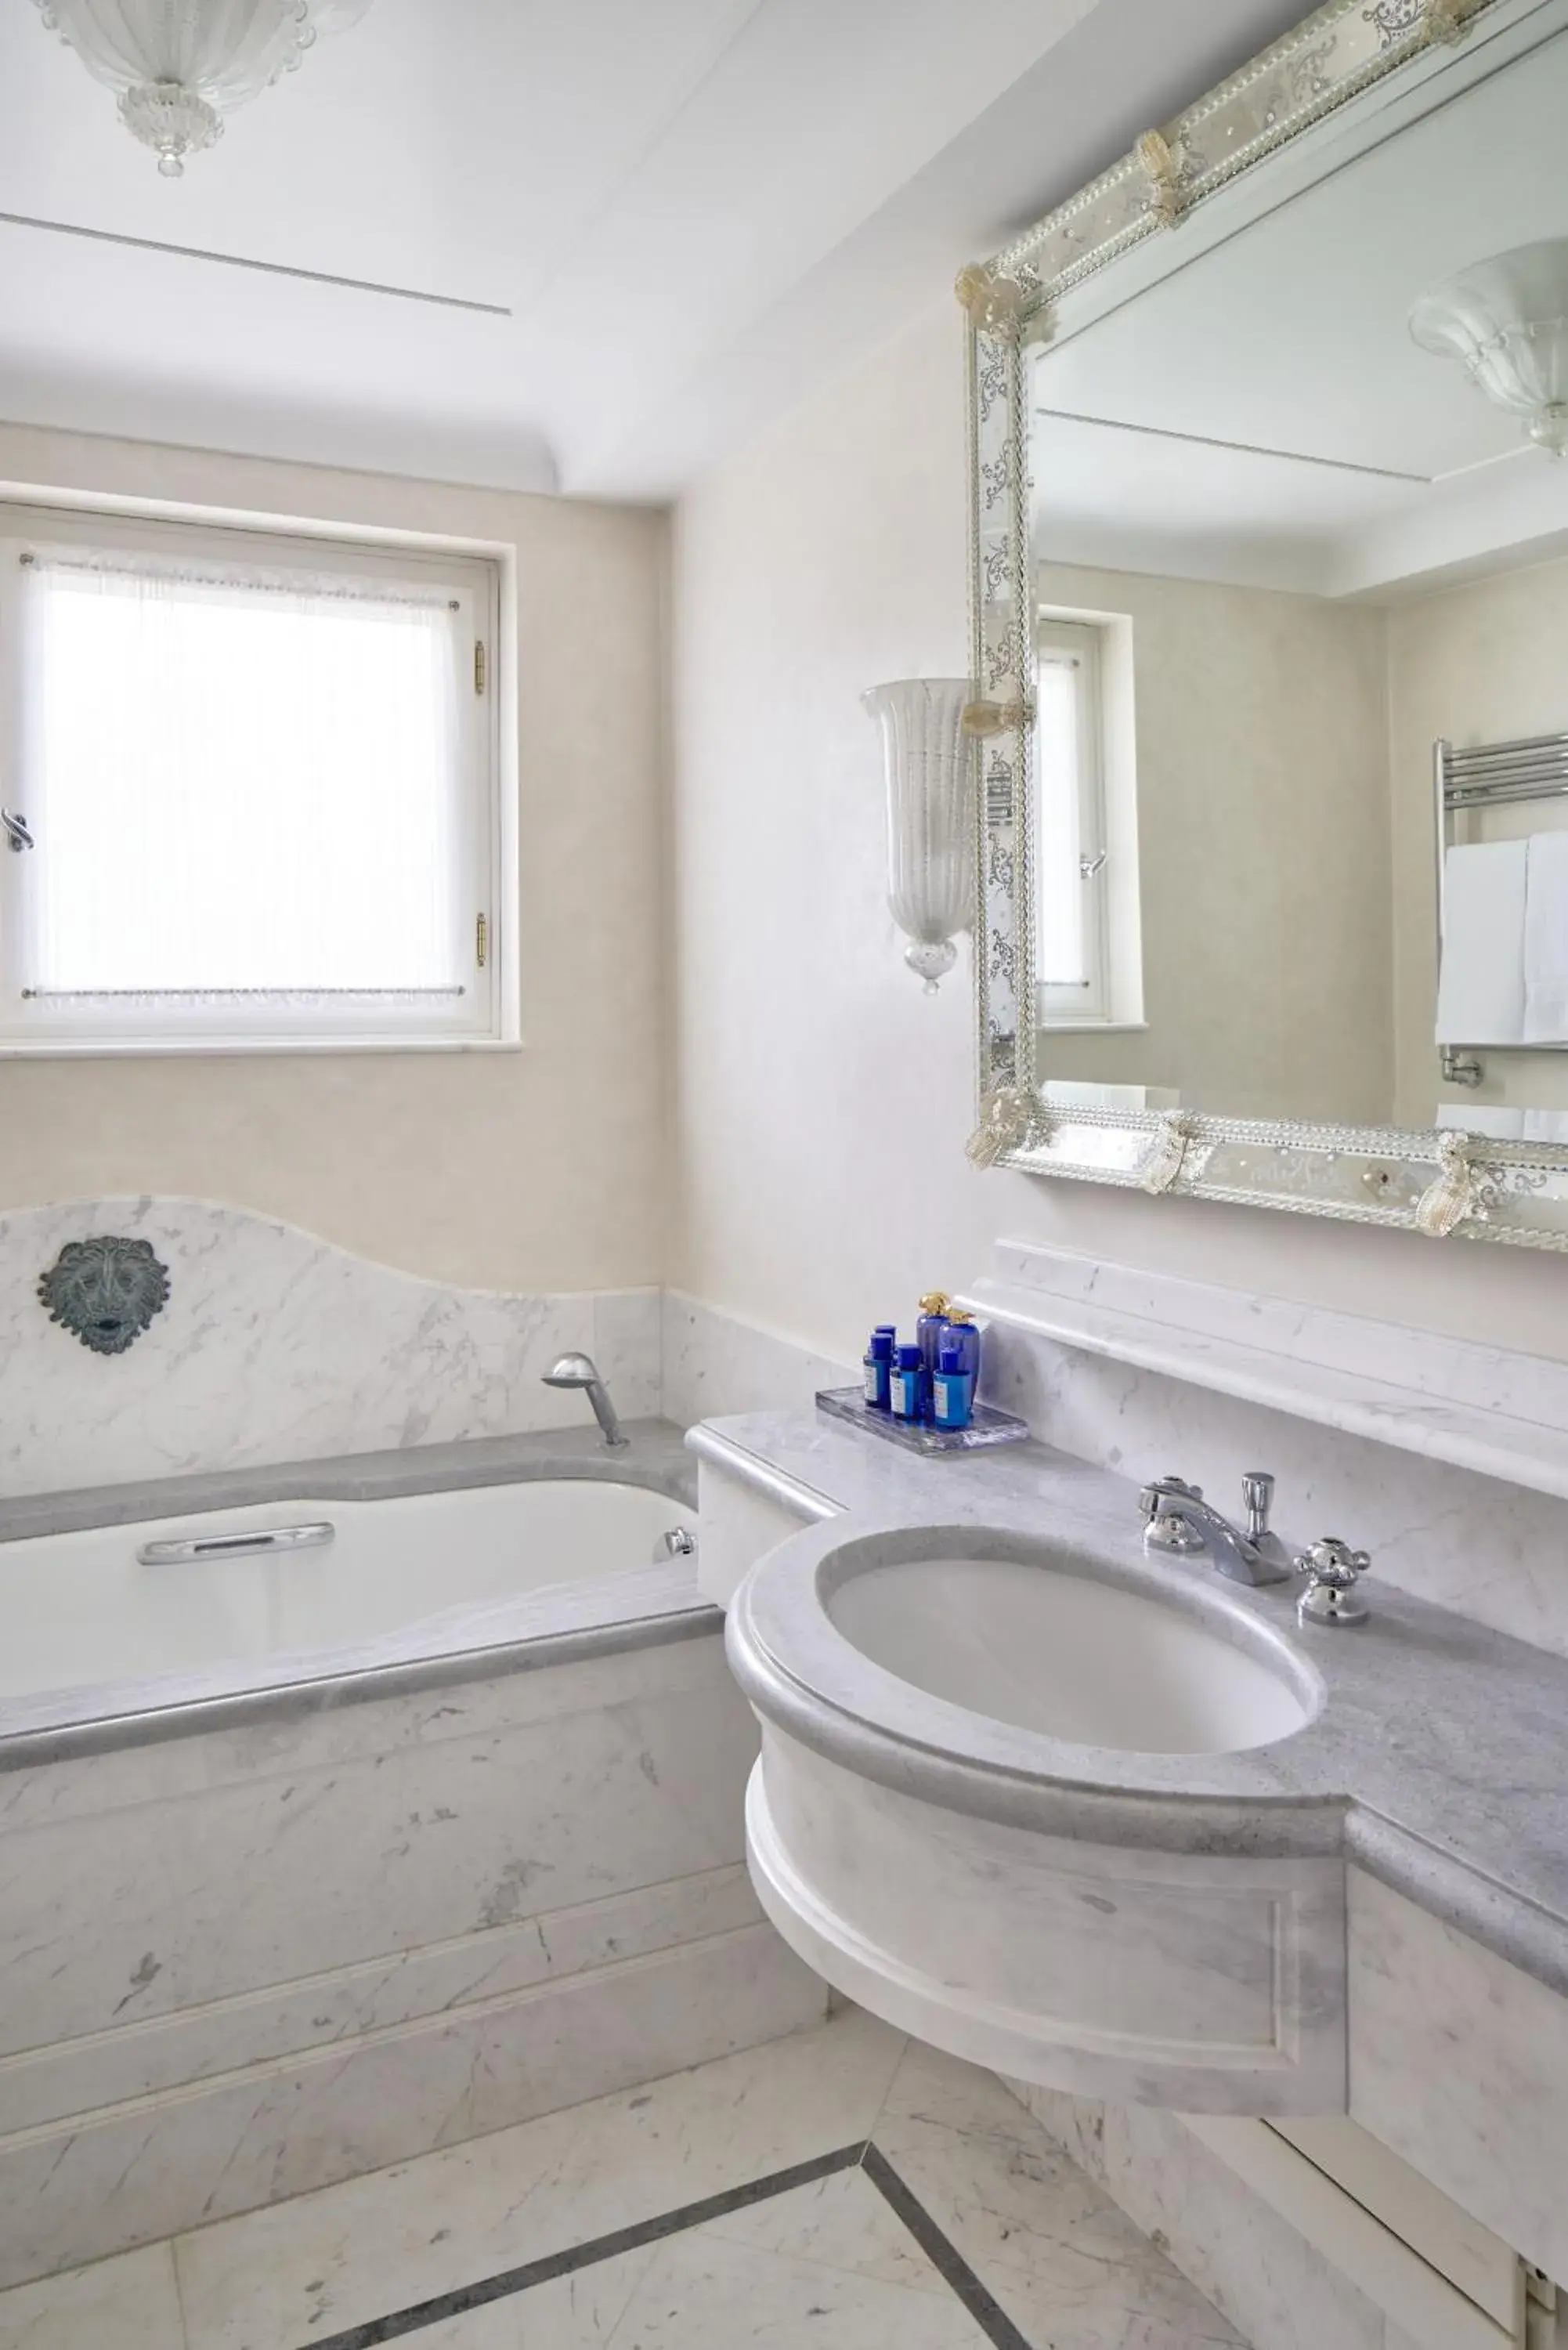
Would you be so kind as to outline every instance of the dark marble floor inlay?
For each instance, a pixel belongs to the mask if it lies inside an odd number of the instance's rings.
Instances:
[[[305,2346],[303,2350],[372,2350],[440,2323],[851,2168],[860,2168],[996,2350],[1032,2350],[1028,2343],[883,2156],[870,2141],[862,2141],[456,2289],[379,2318],[365,2322]]]

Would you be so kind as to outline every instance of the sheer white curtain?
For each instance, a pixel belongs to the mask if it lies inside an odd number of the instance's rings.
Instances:
[[[1080,858],[1081,707],[1076,667],[1070,658],[1043,653],[1038,664],[1036,687],[1037,833],[1036,857],[1036,972],[1041,983],[1081,988],[1087,977]]]
[[[31,855],[27,987],[42,993],[457,993],[472,963],[471,912],[458,888],[459,672],[472,627],[446,597],[291,575],[167,569],[130,560],[39,556],[26,570],[29,708],[25,806],[38,846]]]

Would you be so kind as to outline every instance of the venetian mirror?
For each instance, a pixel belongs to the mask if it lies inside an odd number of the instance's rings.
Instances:
[[[1568,1248],[1568,0],[1336,0],[959,286],[971,320],[976,700],[966,712],[980,781],[980,1160],[1476,1237]]]

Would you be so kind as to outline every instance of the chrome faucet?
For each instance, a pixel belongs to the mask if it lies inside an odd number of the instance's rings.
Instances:
[[[1242,1479],[1247,1523],[1244,1532],[1202,1498],[1202,1489],[1171,1474],[1153,1481],[1140,1491],[1139,1505],[1147,1523],[1145,1547],[1147,1552],[1189,1555],[1210,1550],[1217,1571],[1238,1583],[1258,1587],[1291,1578],[1293,1562],[1269,1523],[1275,1482],[1272,1472],[1250,1472]]]
[[[603,1433],[604,1442],[607,1448],[620,1448],[629,1442],[621,1430],[607,1388],[592,1359],[582,1352],[569,1352],[557,1359],[551,1369],[542,1376],[543,1383],[557,1388],[579,1388],[585,1391]]]

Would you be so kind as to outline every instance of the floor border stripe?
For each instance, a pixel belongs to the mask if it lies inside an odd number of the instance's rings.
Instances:
[[[380,2318],[365,2322],[307,2345],[307,2350],[369,2350],[572,2272],[861,2165],[868,2148],[863,2140],[795,2166],[449,2292]]]
[[[873,2142],[865,2148],[861,2168],[942,2278],[998,2350],[1033,2350],[1029,2343]]]
[[[542,2284],[849,2169],[860,2168],[996,2350],[1032,2350],[1032,2346],[873,2141],[858,2141],[797,2165],[462,2286],[377,2319],[369,2320],[306,2345],[306,2350],[370,2350]]]

